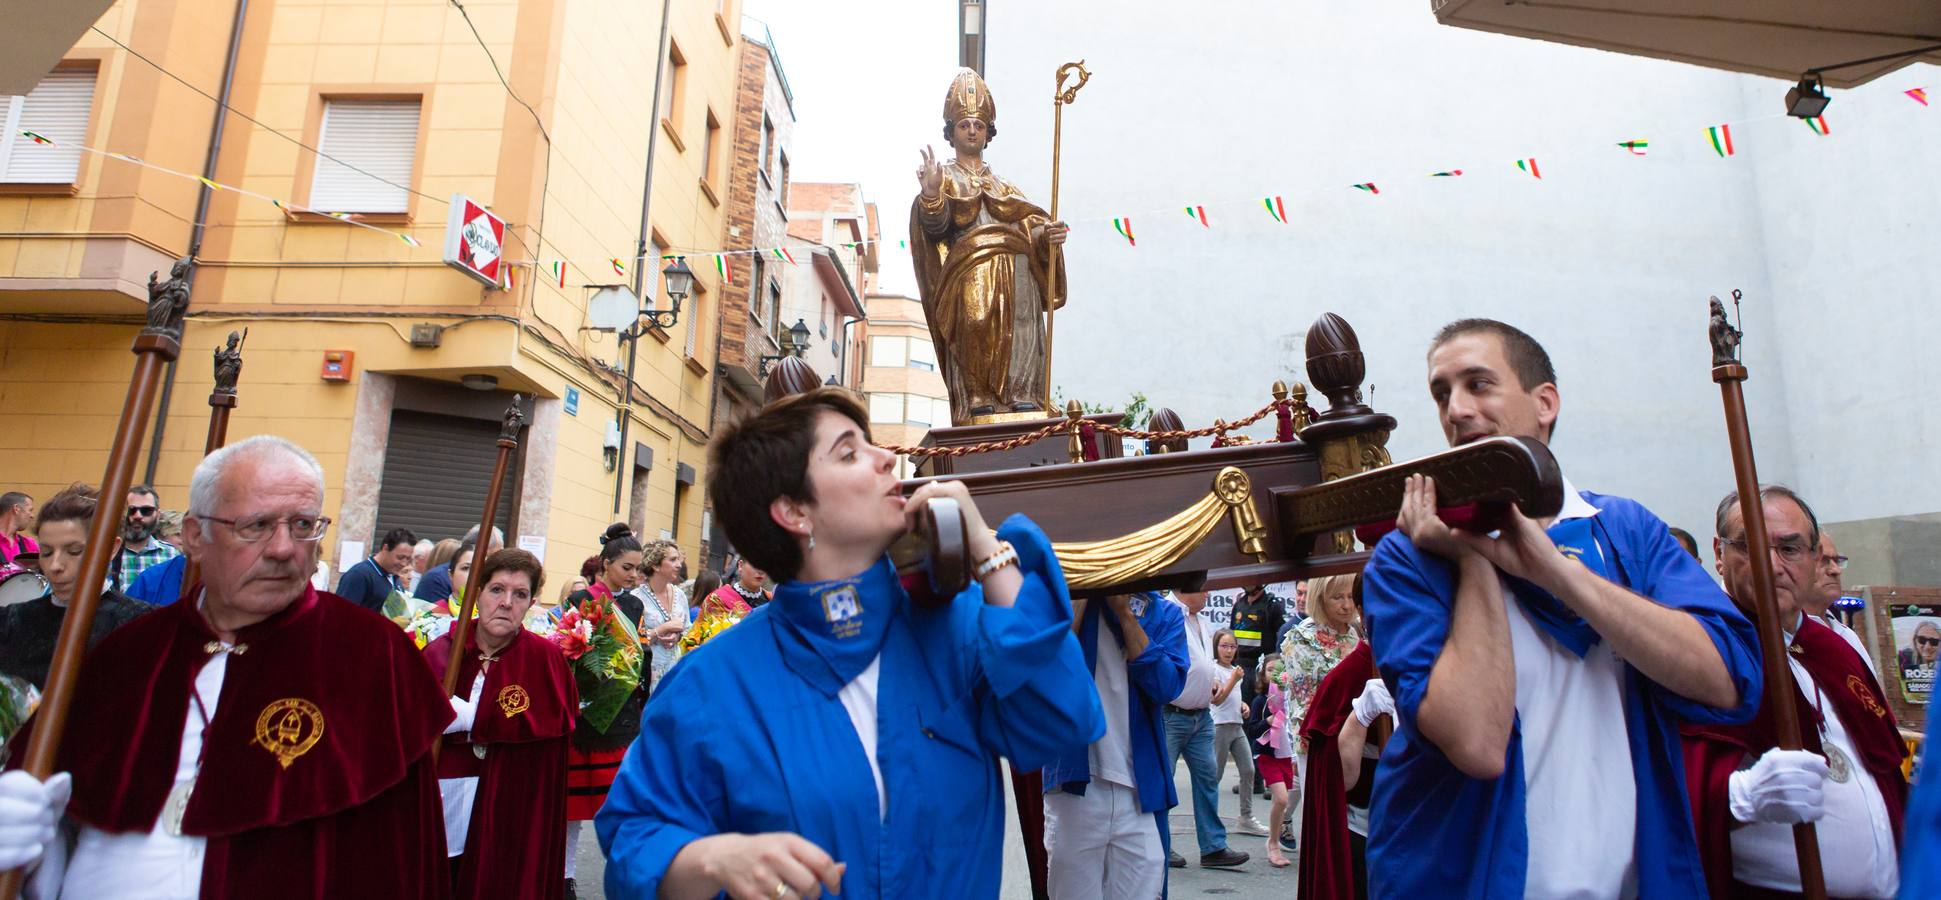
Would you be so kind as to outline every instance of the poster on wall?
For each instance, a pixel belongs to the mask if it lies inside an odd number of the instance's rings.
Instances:
[[[1894,669],[1897,673],[1902,699],[1909,704],[1927,704],[1933,689],[1937,660],[1941,655],[1941,603],[1894,603],[1888,610],[1893,633]]]
[[[1233,603],[1244,593],[1240,588],[1210,592],[1201,614],[1214,628],[1229,628]],[[1266,592],[1270,597],[1281,602],[1287,622],[1298,619],[1296,599],[1297,587],[1301,582],[1290,581],[1266,584]]]

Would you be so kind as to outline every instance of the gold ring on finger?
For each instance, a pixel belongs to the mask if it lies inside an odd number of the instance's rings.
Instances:
[[[791,893],[791,888],[784,882],[778,882],[771,895],[777,900],[781,900],[786,897]]]

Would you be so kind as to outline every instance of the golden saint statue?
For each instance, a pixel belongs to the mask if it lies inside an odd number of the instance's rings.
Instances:
[[[1067,227],[1027,200],[1017,188],[993,174],[983,161],[983,151],[995,134],[995,104],[984,81],[967,68],[954,79],[944,105],[944,133],[956,157],[940,164],[926,147],[918,173],[921,189],[910,215],[910,241],[920,294],[951,403],[954,425],[1045,416],[1045,312],[1064,305],[1066,294],[1062,264],[1055,287],[1048,290],[1044,281],[1052,254],[1061,254]]]

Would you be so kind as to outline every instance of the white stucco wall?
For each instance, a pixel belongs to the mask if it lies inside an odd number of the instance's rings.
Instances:
[[[1320,312],[1340,312],[1360,331],[1377,408],[1401,420],[1390,446],[1399,460],[1444,446],[1424,380],[1425,345],[1440,324],[1466,315],[1502,318],[1534,334],[1555,358],[1564,404],[1555,450],[1579,487],[1634,496],[1703,538],[1732,473],[1705,335],[1706,295],[1745,291],[1749,404],[1763,478],[1796,483],[1834,520],[1941,510],[1941,476],[1929,450],[1936,417],[1925,400],[1934,366],[1922,351],[1936,334],[1936,234],[1941,231],[1941,193],[1931,151],[1941,133],[1941,105],[1922,111],[1900,89],[1941,80],[1932,69],[1910,69],[1867,90],[1836,95],[1826,139],[1783,117],[1733,127],[1739,155],[1720,160],[1706,142],[1705,127],[1780,113],[1785,82],[1437,26],[1426,3],[1253,5],[1244,17],[1149,1],[1007,5],[992,18],[987,74],[998,103],[1000,132],[986,159],[1039,203],[1049,202],[1052,74],[1060,63],[1084,57],[1095,76],[1065,115],[1061,213],[1076,229],[1066,255],[1074,299],[1057,320],[1054,382],[1068,397],[1115,403],[1140,390],[1196,427],[1258,409],[1275,377],[1304,380],[1302,337]],[[1130,248],[1111,230],[1110,217],[1131,214],[1139,244]],[[1258,200],[1282,194],[1291,223],[1274,223]],[[1653,145],[1642,160],[1613,145],[1637,137]],[[1189,202],[1208,206],[1210,231],[1184,215]],[[1516,170],[1515,159],[1537,157],[1541,182]],[[1369,180],[1382,188],[1378,197],[1348,187]],[[1460,167],[1463,178],[1426,177]]]

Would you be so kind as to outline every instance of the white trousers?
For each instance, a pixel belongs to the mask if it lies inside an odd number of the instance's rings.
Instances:
[[[1154,814],[1140,811],[1135,789],[1094,779],[1083,796],[1057,791],[1045,793],[1045,842],[1048,855],[1049,892],[1053,900],[1151,900],[1158,897],[1164,884],[1166,861]]]

